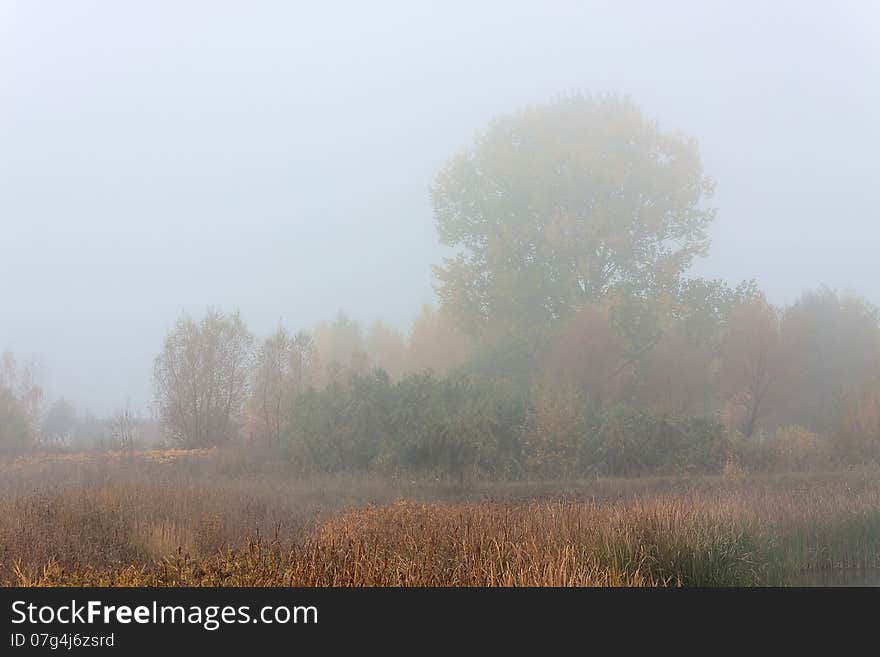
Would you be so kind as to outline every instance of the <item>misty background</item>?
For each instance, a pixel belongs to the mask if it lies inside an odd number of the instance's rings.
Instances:
[[[434,230],[428,190],[441,166],[483,130],[491,117],[576,90],[627,94],[665,129],[678,130],[698,140],[706,172],[717,182],[711,253],[692,268],[691,275],[756,280],[774,303],[790,303],[803,290],[824,284],[880,304],[878,149],[880,85],[880,9],[872,2],[826,3],[603,2],[321,3],[321,7],[282,2],[0,2],[0,348],[35,361],[49,397],[60,395],[98,414],[130,402],[138,410],[152,401],[152,362],[179,313],[201,314],[209,306],[240,311],[254,332],[264,336],[278,326],[309,327],[343,309],[365,324],[380,317],[405,330],[422,304],[434,301],[430,268],[443,255]]]

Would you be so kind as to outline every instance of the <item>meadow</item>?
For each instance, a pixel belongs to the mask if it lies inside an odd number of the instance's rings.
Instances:
[[[196,586],[721,586],[782,585],[847,578],[867,582],[880,568],[880,474],[875,470],[752,476],[739,472],[710,476],[494,482],[379,477],[370,475],[294,476],[282,467],[221,450],[171,451],[30,455],[0,462],[0,581],[3,585]]]

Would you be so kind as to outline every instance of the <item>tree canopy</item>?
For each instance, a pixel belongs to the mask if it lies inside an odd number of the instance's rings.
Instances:
[[[716,213],[704,203],[712,195],[713,183],[704,175],[696,142],[680,135],[662,131],[630,101],[622,98],[575,95],[549,105],[538,106],[494,120],[475,144],[452,159],[440,173],[432,190],[435,223],[442,243],[456,251],[434,270],[441,301],[475,334],[495,324],[532,329],[550,324],[623,285],[639,294],[673,287],[694,258],[708,249],[707,227]]]

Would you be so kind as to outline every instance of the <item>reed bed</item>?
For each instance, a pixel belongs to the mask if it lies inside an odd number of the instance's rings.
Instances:
[[[71,472],[69,463],[51,479],[5,477],[0,486],[0,584],[32,586],[81,585],[108,586],[745,586],[791,584],[804,572],[880,569],[880,476],[873,472],[764,477],[497,483],[474,482],[464,485],[434,480],[386,480],[352,477],[297,479],[275,473],[214,474],[202,464],[172,464],[154,459],[164,469],[151,471],[129,464],[96,477]]]
[[[764,553],[767,546],[739,526],[733,526],[721,515],[690,510],[681,502],[649,502],[632,505],[555,501],[519,505],[493,504],[418,504],[405,502],[344,513],[325,522],[307,536],[286,546],[281,542],[252,542],[243,550],[225,549],[210,557],[198,560],[183,552],[145,566],[135,565],[106,569],[65,570],[56,560],[35,571],[16,566],[15,576],[21,585],[190,586],[565,586],[750,585],[777,582]]]

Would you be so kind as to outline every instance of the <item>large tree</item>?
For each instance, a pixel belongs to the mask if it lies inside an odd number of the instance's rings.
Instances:
[[[212,446],[225,442],[234,434],[235,422],[240,414],[251,374],[253,338],[238,314],[227,315],[211,310],[200,323],[185,316],[179,320],[176,327],[166,338],[163,351],[156,359],[154,367],[154,382],[156,397],[163,424],[171,436],[186,448]]]
[[[704,175],[696,143],[675,133],[663,132],[628,99],[575,95],[549,105],[539,106],[496,119],[474,145],[451,160],[438,176],[432,194],[435,220],[441,242],[456,251],[434,270],[441,299],[470,330],[479,333],[494,325],[531,329],[544,327],[600,298],[619,285],[641,294],[673,287],[696,255],[703,254],[709,245],[706,230],[715,212],[704,203],[712,191],[712,182]]]

